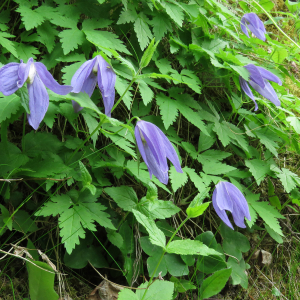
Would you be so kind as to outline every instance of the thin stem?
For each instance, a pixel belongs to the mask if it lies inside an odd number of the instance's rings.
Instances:
[[[133,77],[130,83],[123,94],[122,95],[113,107],[111,111],[112,113],[121,101],[132,85],[135,81],[136,79],[136,77]]]
[[[163,252],[155,269],[151,277],[147,286],[147,289],[144,294],[141,300],[143,300],[147,292],[149,287],[152,283],[153,278],[156,273],[159,266],[164,256],[167,251],[168,246],[172,241],[175,236],[181,228],[189,219],[189,217],[187,217],[179,226],[175,231],[171,237],[163,251]]]
[[[27,118],[26,112],[24,112],[23,126],[23,130],[22,143],[22,149],[24,153],[25,151],[25,138],[24,140],[25,134],[25,129]]]
[[[256,5],[260,7],[273,23],[278,30],[288,39],[297,47],[300,49],[300,46],[292,39],[278,26],[276,22],[270,14],[256,1],[254,0],[252,0]]]

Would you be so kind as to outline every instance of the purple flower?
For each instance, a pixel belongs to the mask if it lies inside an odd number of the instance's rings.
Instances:
[[[169,168],[167,162],[167,158],[172,162],[177,172],[183,173],[180,164],[177,154],[173,147],[171,143],[161,130],[156,126],[152,123],[141,120],[137,122],[135,129],[135,136],[139,150],[143,159],[147,166],[151,179],[153,173],[161,183],[168,184],[168,172]]]
[[[231,183],[227,182],[219,182],[216,186],[212,196],[212,200],[213,206],[216,212],[223,222],[229,227],[233,229],[233,227],[226,213],[226,210],[231,211],[234,221],[237,226],[242,228],[246,228],[244,221],[244,216],[250,221],[251,219],[248,204],[244,196],[241,192],[236,186]]]
[[[51,74],[43,64],[39,62],[33,62],[33,58],[29,58],[26,65],[21,59],[20,63],[10,63],[4,66],[0,70],[0,91],[6,96],[11,95],[24,85],[26,81],[29,97],[29,106],[30,112],[27,116],[29,124],[36,130],[43,119],[49,106],[49,97],[45,86],[54,92],[61,95],[65,95],[72,91],[72,86],[63,86],[58,84],[54,79]]]
[[[72,92],[77,93],[81,92],[85,92],[91,97],[95,88],[97,81],[101,92],[104,104],[105,110],[105,114],[110,117],[111,115],[111,110],[113,106],[115,97],[115,87],[116,75],[113,70],[111,66],[98,54],[96,57],[92,59],[87,61],[77,70],[72,79],[71,84],[73,88]],[[82,108],[74,100],[73,105],[75,112],[79,112]]]
[[[240,76],[239,79],[242,90],[252,99],[255,104],[255,111],[259,108],[256,102],[253,94],[248,84],[248,83],[260,94],[269,100],[277,106],[280,106],[280,101],[274,89],[271,85],[267,80],[273,81],[282,86],[281,80],[275,75],[269,71],[261,67],[252,64],[248,64],[245,68],[250,72],[250,76],[248,82]]]
[[[249,39],[249,36],[247,28],[258,38],[263,41],[265,41],[266,38],[265,37],[266,30],[263,23],[255,13],[247,13],[242,17],[240,25],[242,30],[246,35]]]

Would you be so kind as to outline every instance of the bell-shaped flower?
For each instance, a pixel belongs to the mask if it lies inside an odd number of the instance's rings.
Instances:
[[[266,30],[263,23],[258,16],[254,13],[247,13],[242,17],[240,26],[242,30],[246,35],[249,39],[249,34],[247,29],[248,29],[258,38],[263,41],[265,41],[266,37],[265,39]]]
[[[33,58],[29,58],[26,64],[22,61],[19,63],[10,63],[4,66],[0,70],[0,92],[7,96],[12,94],[24,85],[26,82],[29,96],[29,106],[30,112],[27,116],[29,124],[36,130],[46,114],[49,104],[49,96],[47,92],[46,87],[58,94],[65,95],[72,91],[72,86],[64,86],[57,83],[51,74],[43,64],[39,62],[34,62]]]
[[[255,111],[259,108],[256,102],[253,94],[248,84],[248,83],[260,94],[269,100],[277,106],[280,106],[280,101],[274,89],[268,80],[275,82],[280,85],[282,85],[281,80],[275,75],[269,71],[261,67],[251,64],[246,65],[248,66],[243,66],[250,72],[250,76],[248,82],[240,76],[239,79],[242,90],[252,99],[255,104]]]
[[[233,227],[227,215],[226,210],[231,212],[235,223],[238,227],[242,228],[246,228],[244,221],[245,216],[250,222],[251,218],[247,201],[244,196],[241,192],[236,186],[231,183],[227,182],[219,182],[216,186],[212,196],[212,200],[213,206],[216,212],[223,222],[229,227],[233,229]]]
[[[139,120],[136,125],[135,130],[135,136],[138,148],[143,159],[148,168],[149,173],[151,179],[153,173],[161,183],[168,184],[168,172],[169,168],[167,162],[167,158],[172,162],[177,172],[183,173],[180,164],[179,159],[176,152],[171,143],[161,130],[153,124],[145,121]]]
[[[98,55],[96,57],[83,63],[79,69],[77,70],[72,79],[71,84],[73,88],[72,92],[77,93],[81,92],[85,92],[91,97],[95,88],[97,82],[102,95],[103,100],[105,109],[105,114],[110,117],[111,115],[111,110],[114,104],[115,96],[115,89],[116,75],[111,66],[104,60],[102,56]],[[73,100],[73,105],[75,112],[79,112],[82,108]]]

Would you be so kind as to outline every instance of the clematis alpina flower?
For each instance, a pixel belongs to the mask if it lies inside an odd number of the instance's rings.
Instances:
[[[24,64],[22,59],[20,63],[10,63],[4,66],[0,70],[0,91],[6,96],[11,95],[24,85],[26,82],[29,96],[29,106],[30,112],[27,116],[29,124],[36,130],[43,119],[49,106],[49,96],[47,92],[46,87],[58,94],[65,95],[72,91],[72,86],[64,86],[57,83],[51,74],[43,64],[39,62],[34,62],[33,58],[29,58],[26,64]]]
[[[142,157],[148,168],[149,173],[151,179],[153,173],[161,183],[168,184],[168,172],[169,168],[167,162],[167,158],[172,162],[177,172],[183,173],[180,164],[178,156],[171,143],[161,130],[153,124],[145,121],[139,120],[136,125],[135,130],[135,136],[140,153]]]
[[[252,99],[255,104],[255,111],[259,108],[256,102],[253,94],[248,84],[248,83],[260,94],[269,100],[277,106],[281,104],[275,91],[271,84],[267,80],[275,82],[280,85],[282,85],[281,80],[275,75],[269,71],[261,67],[250,64],[246,65],[248,66],[244,66],[250,73],[249,81],[248,82],[240,76],[239,79],[242,90]]]
[[[95,88],[97,82],[102,95],[103,100],[105,109],[105,114],[110,117],[111,115],[111,110],[113,106],[115,97],[115,87],[116,75],[111,66],[98,54],[96,57],[92,59],[87,61],[77,70],[72,79],[71,84],[73,88],[72,92],[77,93],[81,92],[85,92],[91,97]],[[79,112],[82,108],[74,100],[73,105],[75,112]]]
[[[266,37],[265,39],[266,30],[263,23],[258,16],[254,13],[247,13],[242,17],[240,26],[241,26],[242,31],[246,34],[247,37],[249,37],[248,29],[258,38],[263,41],[265,41]]]
[[[219,182],[216,186],[212,196],[212,200],[213,206],[216,212],[223,222],[229,227],[233,229],[233,227],[226,213],[226,210],[231,211],[234,221],[237,226],[242,228],[246,228],[244,221],[245,216],[250,222],[251,218],[248,205],[248,204],[244,196],[241,192],[236,186],[231,183],[227,182]]]

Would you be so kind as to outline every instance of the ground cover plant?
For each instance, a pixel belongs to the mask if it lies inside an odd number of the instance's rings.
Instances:
[[[0,299],[29,299],[34,300],[81,299],[160,300],[183,299],[297,299],[299,295],[299,217],[300,195],[299,161],[300,103],[299,63],[300,3],[263,0],[238,1],[194,0],[189,1],[159,0],[132,1],[128,0],[31,0],[4,0],[0,5],[0,213]],[[272,268],[271,257],[277,265]]]

